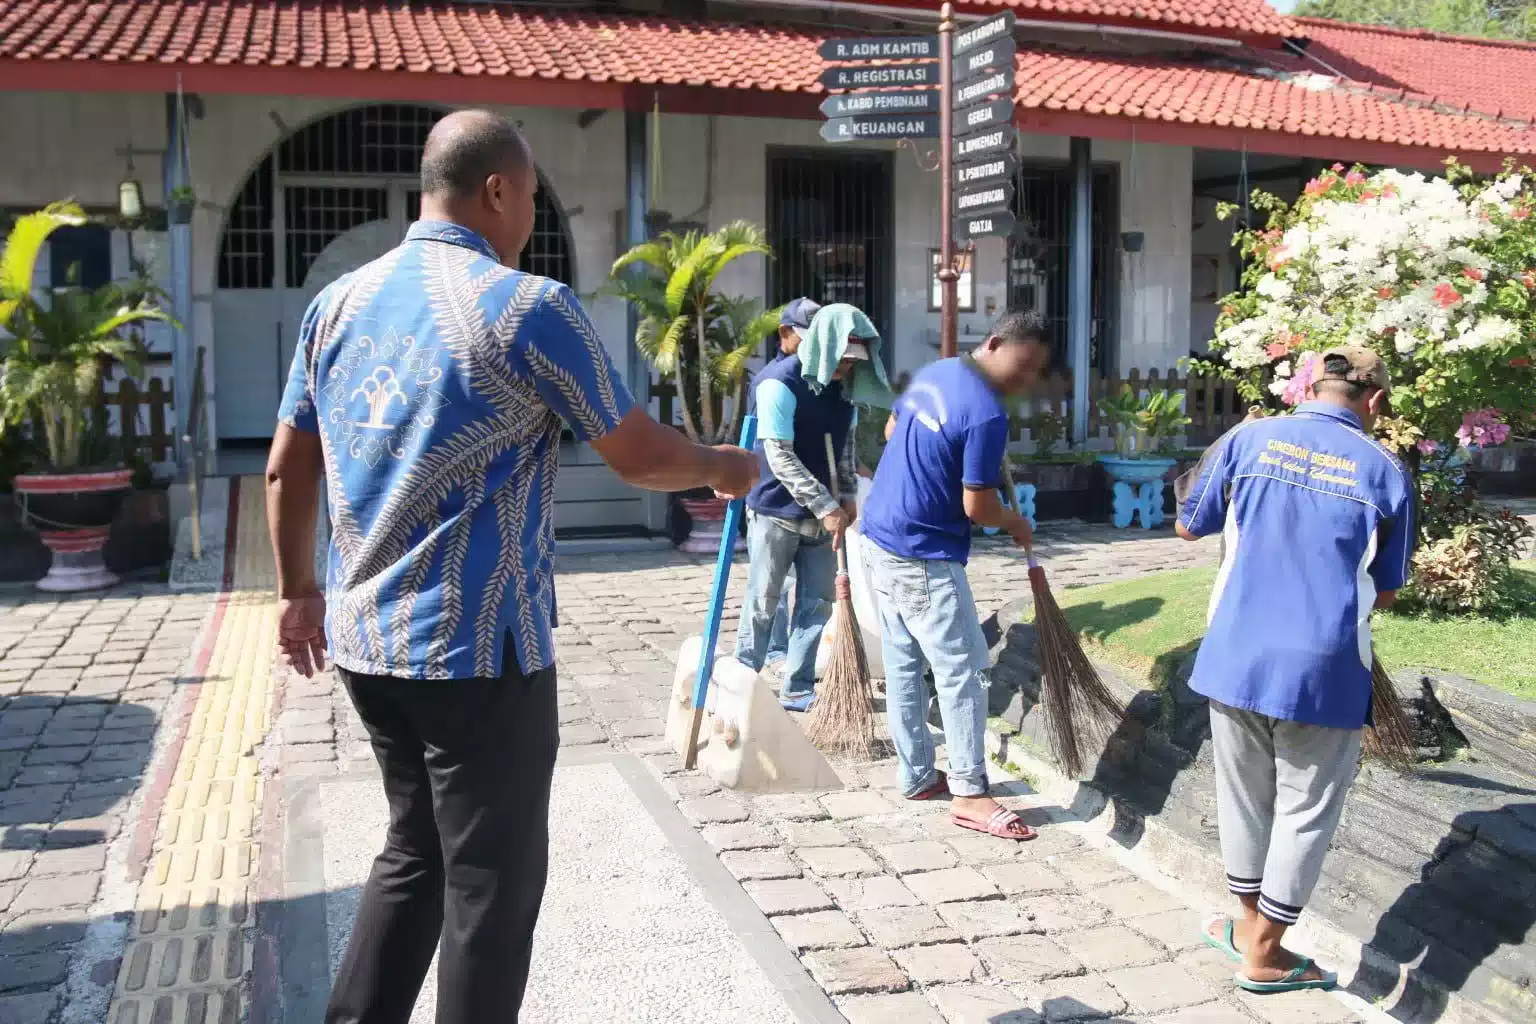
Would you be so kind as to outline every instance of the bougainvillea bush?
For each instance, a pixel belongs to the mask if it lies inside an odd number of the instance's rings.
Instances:
[[[1510,169],[1494,178],[1477,178],[1452,163],[1445,177],[1337,166],[1312,181],[1293,204],[1256,192],[1252,203],[1269,216],[1266,228],[1240,231],[1236,237],[1248,262],[1241,290],[1226,298],[1213,346],[1225,363],[1201,368],[1234,377],[1245,399],[1292,407],[1305,400],[1323,351],[1340,344],[1366,345],[1383,355],[1394,377],[1391,412],[1377,427],[1383,441],[1397,450],[1419,475],[1423,511],[1416,577],[1436,583],[1417,591],[1422,602],[1446,610],[1485,610],[1498,604],[1514,548],[1530,534],[1521,521],[1482,508],[1464,477],[1467,453],[1531,435],[1536,407],[1536,198],[1530,172]]]

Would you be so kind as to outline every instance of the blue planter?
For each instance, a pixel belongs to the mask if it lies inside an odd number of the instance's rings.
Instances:
[[[1112,524],[1120,528],[1128,528],[1139,512],[1142,527],[1147,530],[1164,522],[1164,478],[1169,470],[1176,465],[1176,460],[1164,458],[1131,459],[1102,455],[1098,460],[1111,479],[1113,501]]]

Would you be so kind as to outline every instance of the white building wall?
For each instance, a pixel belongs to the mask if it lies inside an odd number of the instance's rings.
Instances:
[[[1143,252],[1121,255],[1119,370],[1167,368],[1188,353],[1191,336],[1191,151],[1185,148],[1095,141],[1094,160],[1119,163],[1121,229],[1145,233]],[[161,149],[165,143],[164,98],[157,94],[32,94],[8,95],[6,119],[0,119],[0,152],[7,152],[7,172],[0,176],[0,204],[25,207],[68,195],[95,206],[114,206],[126,163],[119,149]],[[622,250],[626,163],[623,114],[612,110],[582,129],[573,110],[506,108],[522,124],[543,174],[567,214],[575,258],[575,287],[621,368],[626,364],[625,313],[621,302],[598,295],[612,261]],[[191,170],[201,202],[193,220],[193,344],[207,346],[211,417],[217,416],[214,304],[219,236],[229,206],[256,165],[285,135],[318,118],[354,104],[305,97],[205,96],[203,118],[190,123]],[[706,117],[662,115],[659,175],[652,206],[717,227],[733,219],[765,220],[768,147],[822,148],[817,122],[733,117],[717,117],[712,148]],[[896,373],[913,370],[937,357],[938,313],[928,311],[928,251],[939,243],[938,174],[922,170],[910,149],[887,145],[894,171],[894,319],[887,328]],[[982,240],[975,261],[976,312],[960,315],[961,343],[979,339],[1006,302],[1005,248],[1002,240]],[[756,258],[741,260],[720,282],[729,291],[763,299],[767,288],[767,262]],[[1067,161],[1067,138],[1024,135],[1019,148],[1024,160]],[[141,154],[134,170],[152,204],[160,193],[160,162]],[[163,238],[139,236],[136,250],[164,260]]]

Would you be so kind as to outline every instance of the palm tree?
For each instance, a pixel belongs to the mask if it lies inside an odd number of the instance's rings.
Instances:
[[[743,411],[747,363],[766,335],[776,329],[781,309],[760,310],[757,300],[721,295],[712,286],[723,269],[741,256],[770,253],[763,230],[747,221],[736,221],[706,235],[694,230],[682,235],[669,232],[632,248],[613,264],[609,291],[635,306],[639,317],[635,341],[641,353],[658,372],[672,376],[682,410],[684,430],[693,441],[707,445],[734,441]],[[716,395],[732,397],[729,421],[716,424]]]
[[[57,203],[17,219],[0,254],[0,326],[10,337],[0,337],[0,424],[17,428],[34,417],[41,421],[47,458],[53,471],[65,471],[80,468],[87,416],[99,400],[104,369],[116,360],[134,377],[142,373],[143,343],[127,329],[152,320],[175,323],[158,305],[160,291],[145,280],[86,289],[72,283],[51,288],[45,299],[33,289],[37,261],[49,236],[61,227],[86,225],[88,219],[82,208],[72,203]]]

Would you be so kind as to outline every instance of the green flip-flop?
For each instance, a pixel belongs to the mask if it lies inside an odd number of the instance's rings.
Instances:
[[[1331,990],[1337,986],[1337,976],[1334,972],[1322,971],[1322,977],[1317,979],[1303,979],[1302,977],[1315,963],[1309,958],[1303,957],[1297,966],[1277,981],[1265,982],[1250,979],[1240,972],[1234,974],[1234,980],[1239,987],[1247,991],[1257,993],[1278,993],[1310,989]]]
[[[1242,954],[1235,948],[1234,933],[1235,921],[1230,917],[1225,917],[1225,927],[1223,937],[1219,939],[1211,934],[1209,925],[1222,917],[1218,915],[1203,922],[1201,932],[1205,943],[1221,952],[1234,961],[1242,961]]]

